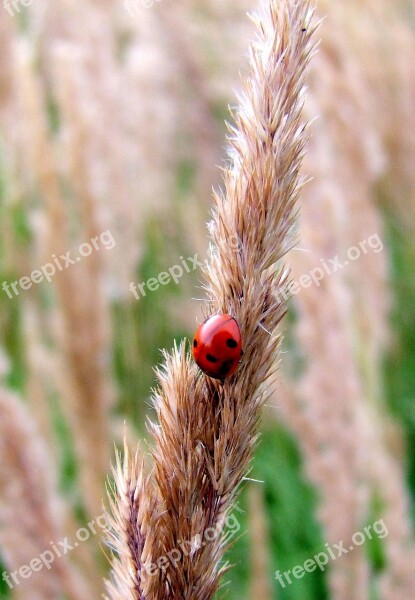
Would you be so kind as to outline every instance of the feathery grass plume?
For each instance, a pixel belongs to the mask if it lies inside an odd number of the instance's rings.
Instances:
[[[153,425],[156,488],[161,504],[158,525],[162,556],[181,556],[161,572],[157,590],[154,585],[147,598],[179,600],[207,600],[213,596],[224,568],[220,563],[226,546],[225,521],[240,484],[247,471],[257,437],[260,410],[270,386],[280,341],[276,329],[286,310],[276,291],[287,284],[288,274],[279,263],[292,244],[292,229],[298,196],[303,183],[299,173],[307,136],[301,113],[305,70],[313,51],[312,37],[316,27],[312,19],[313,10],[309,1],[288,0],[283,2],[272,0],[264,3],[255,20],[259,34],[250,52],[251,72],[231,129],[230,165],[225,171],[225,193],[215,194],[215,209],[210,227],[212,242],[205,286],[208,296],[207,313],[230,313],[238,320],[244,344],[244,357],[238,371],[223,384],[201,375],[182,346],[166,358],[165,365],[158,372],[160,388],[155,395],[155,405],[160,425]]]
[[[33,418],[27,408],[19,398],[4,389],[0,389],[0,499],[0,542],[2,553],[9,575],[8,586],[20,593],[22,598],[29,598],[35,600],[54,600],[63,594],[70,600],[78,600],[94,597],[94,592],[84,574],[72,565],[70,556],[63,553],[56,555],[51,546],[53,542],[60,551],[59,540],[65,539],[64,523],[65,519],[65,510],[57,491],[53,465],[47,448],[40,436]],[[39,556],[47,550],[51,566],[43,565],[43,569],[38,569]],[[36,558],[38,564],[27,574],[29,567],[25,568],[25,576],[20,576],[20,568],[25,565],[31,565],[31,561]],[[11,574],[17,570],[17,583]]]
[[[144,463],[139,458],[138,448],[134,455],[130,455],[127,444],[124,438],[124,454],[123,459],[118,451],[116,455],[116,464],[113,470],[114,484],[109,484],[108,491],[110,506],[108,517],[109,533],[107,542],[113,553],[111,562],[112,570],[112,579],[106,581],[108,596],[104,596],[109,600],[144,600],[148,597],[144,593],[147,587],[146,580],[150,575],[146,569],[146,556],[149,549],[154,548],[157,543],[156,536],[156,530],[150,527],[150,519],[154,516],[156,508],[154,504],[150,480],[144,476]]]

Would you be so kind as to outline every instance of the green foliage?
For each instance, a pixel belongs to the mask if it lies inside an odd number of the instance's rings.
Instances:
[[[391,258],[391,288],[393,292],[393,308],[391,318],[393,341],[385,360],[385,391],[389,407],[394,415],[399,419],[405,431],[408,450],[407,474],[413,500],[412,514],[415,522],[415,350],[415,312],[413,308],[415,304],[415,276],[414,272],[415,256],[415,246],[413,238],[413,232],[405,227],[398,216],[390,211],[386,212],[387,239],[389,251]]]
[[[6,582],[6,580],[5,582],[1,576],[0,579],[0,600],[6,599],[10,597],[10,589]],[[7,571],[4,566],[2,559],[0,555],[0,574],[1,574],[6,571]]]
[[[12,389],[23,392],[25,384],[25,363],[24,340],[22,329],[21,306],[21,299],[19,295],[10,299],[5,290],[0,289],[0,328],[2,332],[2,342],[10,363],[10,368],[5,379],[6,384]],[[3,158],[0,154],[0,172],[3,171],[4,178],[0,176],[0,221],[10,227],[10,235],[14,240],[18,249],[24,249],[31,239],[31,234],[23,208],[19,203],[6,206],[5,201],[7,181],[5,175]],[[13,265],[6,265],[6,254],[5,239],[0,235],[0,284],[13,282],[17,279]]]
[[[131,294],[129,303],[118,302],[113,306],[114,340],[114,356],[115,372],[120,394],[119,411],[123,414],[129,416],[139,429],[143,430],[145,415],[148,411],[148,400],[151,388],[156,384],[154,367],[162,362],[161,348],[171,349],[176,341],[182,340],[188,333],[173,322],[169,307],[182,292],[180,288],[186,283],[181,279],[180,286],[171,283],[165,286],[160,286],[156,292],[148,292],[137,299]],[[166,236],[166,227],[158,220],[154,218],[148,222],[145,232],[145,250],[138,268],[135,283],[142,283],[153,277],[157,277],[160,272],[165,271],[175,263],[179,264],[182,248],[174,233]],[[192,273],[185,276],[192,278]]]

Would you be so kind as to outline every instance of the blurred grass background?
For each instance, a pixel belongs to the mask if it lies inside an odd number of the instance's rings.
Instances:
[[[149,67],[137,67],[138,94],[144,89],[146,108],[138,129],[131,134],[150,140],[151,165],[136,167],[134,151],[125,171],[132,180],[133,195],[126,195],[128,203],[141,205],[130,232],[125,229],[126,243],[138,247],[129,278],[140,283],[178,263],[178,257],[200,255],[206,247],[204,224],[209,217],[209,185],[216,184],[218,176],[209,173],[224,154],[224,118],[239,66],[242,70],[248,38],[243,19],[243,7],[225,9],[224,22],[211,38],[222,12],[215,6],[208,9],[195,2],[181,8],[194,44],[199,43],[197,72],[187,58],[175,65],[175,82],[168,77],[151,86],[152,70],[158,63],[151,50],[151,36],[163,38],[162,27],[150,33],[144,30],[154,21],[173,18],[162,5],[141,14],[143,24],[114,25],[117,44],[128,47],[130,36],[138,36],[136,52]],[[276,416],[272,406],[267,411],[260,444],[249,476],[263,483],[248,482],[243,490],[236,514],[241,526],[241,533],[227,556],[235,566],[224,578],[225,597],[233,600],[250,597],[250,587],[255,574],[250,571],[252,545],[249,527],[248,486],[259,486],[263,494],[268,535],[264,543],[268,557],[268,578],[273,598],[280,600],[338,600],[329,593],[329,571],[316,571],[282,589],[274,577],[274,571],[291,569],[322,550],[327,539],[317,512],[321,491],[307,478],[300,441]],[[145,418],[152,415],[151,389],[155,384],[154,366],[161,362],[161,348],[171,348],[175,341],[191,337],[200,313],[198,301],[189,298],[202,298],[199,272],[186,273],[178,285],[166,285],[136,301],[114,276],[118,261],[123,261],[122,248],[117,246],[118,256],[108,268],[109,291],[107,299],[111,329],[108,366],[115,393],[112,417],[111,442],[120,443],[124,419],[128,421],[132,441],[145,436]],[[392,185],[375,186],[372,200],[380,216],[387,246],[388,284],[391,299],[388,317],[389,341],[383,352],[379,386],[382,392],[382,411],[402,432],[403,464],[413,526],[415,515],[415,300],[414,187],[397,204]],[[4,116],[0,147],[0,281],[14,281],[40,264],[32,261],[40,258],[38,213],[44,211],[42,191],[34,183],[21,141],[13,149],[13,112]],[[31,386],[26,315],[28,304],[35,306],[43,346],[51,353],[60,345],[48,316],[60,310],[54,285],[43,283],[11,300],[4,293],[0,293],[1,369],[3,386],[30,402]],[[35,66],[47,98],[47,125],[52,139],[65,135],[65,116],[50,82],[52,70],[47,69],[48,36],[59,37],[64,15],[45,2],[34,3],[0,32],[5,39],[27,36],[34,48]],[[50,421],[59,451],[55,454],[60,490],[81,524],[87,516],[79,478],[80,465],[75,446],[76,432],[67,420],[57,385],[43,380]],[[295,323],[302,318],[293,302],[285,326],[285,348],[292,356],[286,365],[282,357],[282,373],[305,360],[294,334]],[[387,565],[382,541],[374,540],[363,547],[373,576],[370,600],[381,597],[375,581]],[[146,118],[150,129],[162,108],[161,98],[173,106],[168,120],[180,114],[178,131],[157,135],[143,131]],[[231,46],[232,24],[237,24],[238,41],[228,52],[228,64],[220,65],[220,48]],[[76,221],[82,199],[68,191],[65,200]],[[368,523],[382,516],[382,505],[373,500]],[[97,28],[112,24],[91,2],[91,16],[96,9],[100,16]],[[194,125],[207,109],[211,120],[195,129]],[[101,192],[111,211],[114,189]],[[405,17],[413,7],[402,2],[396,12]],[[8,598],[8,585],[0,580],[1,597]],[[165,171],[170,170],[165,186],[151,183],[166,176]],[[113,234],[119,241],[124,232],[122,223]],[[100,115],[92,110],[90,118],[101,126]],[[117,223],[116,209],[105,223]],[[213,140],[205,139],[206,127],[212,131]],[[168,198],[152,197],[168,189]],[[63,160],[63,148],[57,149],[57,160]],[[48,375],[58,379],[61,375],[52,369]],[[200,90],[208,88],[207,96],[200,98]],[[380,86],[389,84],[378,74]],[[146,177],[150,188],[141,191]],[[89,42],[79,35],[78,45]],[[64,178],[66,170],[58,168],[59,176]],[[359,20],[359,6],[352,9]],[[200,18],[204,35],[197,29]],[[218,50],[211,49],[220,37]],[[205,186],[204,197],[200,197],[201,186]],[[16,70],[17,81],[23,75]]]
[[[273,583],[275,598],[282,600],[328,600],[327,575],[318,570],[282,589],[274,578],[274,571],[291,569],[324,549],[324,535],[314,513],[318,494],[307,481],[304,475],[300,449],[293,435],[277,421],[267,419],[253,466],[252,474],[263,490],[269,534],[270,569],[269,578]],[[155,383],[153,367],[161,361],[160,348],[168,348],[185,336],[189,338],[193,332],[176,325],[166,308],[176,301],[183,292],[182,286],[166,286],[130,305],[114,302],[112,307],[114,328],[113,359],[113,373],[117,383],[118,395],[117,412],[129,418],[135,425],[140,435],[146,435],[143,427],[146,414],[151,413],[150,392]],[[393,307],[391,318],[394,336],[393,346],[385,356],[384,363],[385,397],[390,411],[399,421],[404,429],[408,460],[407,477],[412,499],[412,517],[415,522],[415,414],[413,392],[415,388],[415,314],[411,307],[415,306],[414,244],[410,232],[405,232],[397,216],[385,214],[391,260],[390,269],[393,293]],[[26,391],[24,340],[22,333],[22,305],[18,298],[13,302],[1,295],[1,325],[9,364],[6,385],[24,395]],[[250,540],[247,522],[246,487],[242,492],[236,515],[241,527],[241,533],[227,557],[235,566],[225,578],[226,597],[233,600],[248,596],[250,573],[246,567],[250,562]],[[163,234],[163,223],[153,219],[146,228],[143,256],[137,268],[135,281],[144,281],[169,266],[169,256],[187,255],[179,240],[166,240]],[[51,397],[50,408],[61,448],[60,487],[65,494],[76,495],[77,467],[70,431],[55,401]],[[22,212],[6,215],[11,222],[13,240],[26,252],[30,251],[30,229]],[[368,548],[374,569],[383,567],[378,548]],[[198,287],[197,273],[191,273],[186,288]],[[2,269],[0,280],[14,280],[16,275]],[[6,582],[0,582],[1,593],[8,598]],[[1,211],[3,220],[7,211],[2,195]],[[286,336],[290,336],[288,319]]]

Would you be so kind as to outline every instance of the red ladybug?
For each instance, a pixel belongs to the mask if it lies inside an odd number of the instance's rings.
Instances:
[[[238,365],[242,355],[242,341],[239,327],[237,321],[227,313],[210,317],[201,324],[197,330],[193,340],[192,349],[193,358],[201,370],[207,375],[213,378],[223,380],[234,372]]]

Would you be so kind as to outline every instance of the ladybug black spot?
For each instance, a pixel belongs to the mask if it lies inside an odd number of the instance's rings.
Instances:
[[[229,338],[226,343],[227,347],[232,348],[236,348],[238,344],[237,343],[234,339],[230,338]]]
[[[220,375],[223,377],[225,377],[229,372],[232,366],[232,361],[224,361],[221,366],[220,371]]]
[[[194,339],[193,342],[193,346],[195,349],[198,345],[198,343],[196,339]]]
[[[207,354],[206,357],[207,361],[212,362],[210,363],[214,363],[218,362],[218,359],[210,354]]]

